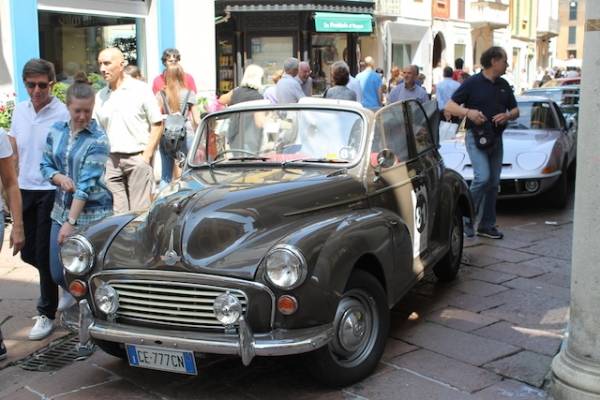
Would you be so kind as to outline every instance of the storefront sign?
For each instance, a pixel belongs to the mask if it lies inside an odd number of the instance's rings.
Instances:
[[[327,13],[317,12],[315,15],[315,30],[318,32],[347,32],[368,33],[372,32],[372,16],[367,14],[354,14],[332,13]]]

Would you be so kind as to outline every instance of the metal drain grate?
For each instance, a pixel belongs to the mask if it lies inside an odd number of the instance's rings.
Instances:
[[[77,335],[70,335],[59,342],[52,344],[47,348],[26,358],[20,363],[20,367],[26,370],[33,371],[48,372],[55,371],[65,366],[70,364],[79,357],[77,346],[79,343]]]

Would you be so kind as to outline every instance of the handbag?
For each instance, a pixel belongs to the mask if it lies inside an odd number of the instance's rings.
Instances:
[[[459,128],[459,124],[441,120],[439,126],[439,138],[440,142],[442,141],[454,139]]]
[[[486,121],[481,125],[476,125],[472,126],[471,131],[474,137],[474,141],[477,148],[481,150],[490,150],[495,146],[500,135],[496,130],[490,121]]]

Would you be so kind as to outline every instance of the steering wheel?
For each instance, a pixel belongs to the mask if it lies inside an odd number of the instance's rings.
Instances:
[[[258,154],[244,149],[229,149],[221,151],[215,155],[214,160],[216,160],[221,156],[228,153],[241,153],[249,155],[254,157],[258,157]]]

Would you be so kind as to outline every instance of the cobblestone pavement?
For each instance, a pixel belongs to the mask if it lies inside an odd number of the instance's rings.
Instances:
[[[548,397],[544,386],[553,356],[558,352],[568,318],[572,225],[572,206],[560,212],[542,207],[543,202],[519,202],[501,205],[498,223],[506,235],[504,240],[467,239],[462,269],[457,280],[449,284],[438,284],[433,277],[426,277],[392,310],[392,327],[383,359],[374,374],[362,382],[340,390],[322,388],[308,378],[298,357],[255,359],[250,367],[243,367],[238,358],[208,358],[199,361],[199,376],[191,377],[129,367],[125,362],[98,351],[86,360],[73,363],[53,373],[24,371],[17,361],[66,333],[62,330],[56,331],[51,338],[40,343],[25,340],[35,312],[36,270],[8,256],[5,248],[0,263],[0,320],[10,354],[9,359],[0,364],[0,399],[192,399],[370,399],[469,399],[478,400],[501,399],[543,399]]]

